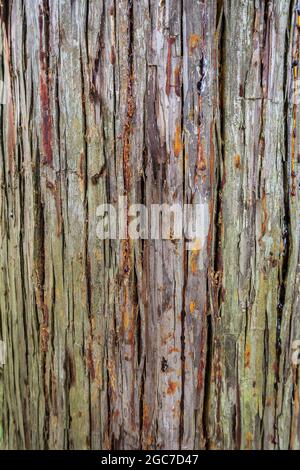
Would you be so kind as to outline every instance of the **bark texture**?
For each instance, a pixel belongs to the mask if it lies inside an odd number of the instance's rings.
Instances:
[[[7,344],[6,364],[0,368],[0,447],[15,449],[300,449],[299,366],[291,364],[292,342],[300,338],[299,184],[299,112],[292,93],[299,75],[300,9],[293,0],[1,0],[0,77],[6,88],[6,101],[1,105],[0,188],[0,338]],[[99,240],[96,235],[98,204],[115,202],[126,194],[130,203],[207,203],[208,212],[203,229],[206,241],[195,251],[186,251],[186,240]]]

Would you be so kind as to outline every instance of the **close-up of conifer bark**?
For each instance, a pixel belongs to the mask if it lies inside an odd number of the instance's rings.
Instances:
[[[0,0],[0,80],[2,84],[0,119],[0,340],[4,351],[0,365],[0,449],[23,450],[87,449],[102,450],[300,450],[300,389],[299,360],[294,360],[300,338],[300,6],[299,0]],[[187,237],[164,239],[99,238],[97,208],[102,204],[115,204],[125,195],[129,205],[202,204],[201,242],[189,251]],[[128,227],[131,213],[125,212],[121,223]]]

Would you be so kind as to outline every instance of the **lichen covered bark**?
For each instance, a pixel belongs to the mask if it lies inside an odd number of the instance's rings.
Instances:
[[[5,83],[6,97],[1,107],[0,188],[0,339],[6,343],[6,362],[0,369],[0,448],[19,449],[300,449],[299,366],[292,364],[293,342],[300,339],[299,181],[299,115],[295,91],[299,75],[300,7],[295,0],[138,0],[13,0],[1,2],[0,79]],[[121,196],[126,196],[129,204],[201,204],[204,242],[189,252],[186,240],[100,240],[97,236],[97,207],[104,203],[116,204]],[[127,211],[122,219],[126,228],[131,217]]]

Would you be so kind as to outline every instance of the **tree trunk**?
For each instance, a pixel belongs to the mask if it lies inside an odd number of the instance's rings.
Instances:
[[[300,7],[295,0],[35,0],[1,1],[0,76],[6,93],[1,105],[0,190],[0,338],[7,349],[0,372],[0,448],[17,449],[300,449],[299,361],[292,361],[296,340],[300,339],[299,183],[299,118],[296,87],[299,75]],[[187,250],[187,240],[98,239],[97,234],[97,207],[104,203],[117,204],[120,196],[126,196],[129,204],[201,204],[203,240],[194,250]],[[122,222],[127,226],[131,218],[127,210]]]

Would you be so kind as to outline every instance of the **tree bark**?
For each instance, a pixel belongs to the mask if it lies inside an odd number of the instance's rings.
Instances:
[[[6,345],[5,363],[0,369],[0,448],[18,449],[300,449],[299,366],[292,359],[294,341],[300,339],[299,178],[299,113],[294,91],[299,77],[300,8],[295,0],[35,0],[1,1],[0,76],[7,95],[1,107],[0,188],[0,338]],[[96,233],[98,205],[105,203],[116,204],[124,194],[130,204],[203,204],[208,214],[203,223],[204,243],[192,252],[186,249],[187,240],[99,240]]]

